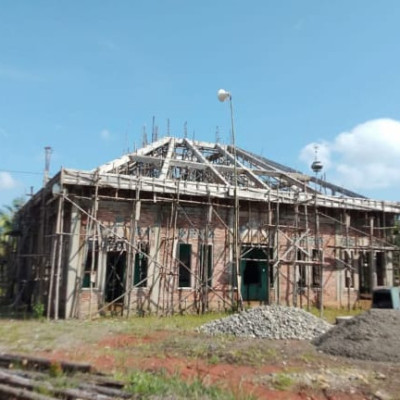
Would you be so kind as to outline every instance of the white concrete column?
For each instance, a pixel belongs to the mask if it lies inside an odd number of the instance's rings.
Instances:
[[[80,239],[81,217],[79,210],[72,204],[71,217],[71,235],[69,241],[69,250],[68,265],[66,281],[66,287],[65,318],[71,318],[75,316],[75,311],[78,301],[82,268],[81,269],[82,262],[80,249]]]
[[[148,268],[148,284],[150,292],[150,308],[153,312],[157,306],[157,305],[162,306],[162,304],[158,304],[159,300],[159,279],[160,281],[159,267],[154,261],[159,262],[160,240],[160,233],[161,229],[160,226],[153,226],[151,229],[151,236],[149,254],[150,258]]]

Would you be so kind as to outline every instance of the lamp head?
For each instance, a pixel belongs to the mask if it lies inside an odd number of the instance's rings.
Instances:
[[[55,196],[60,194],[61,192],[61,187],[59,183],[57,182],[56,182],[52,185],[51,192],[52,190],[52,195]]]
[[[217,94],[219,101],[224,102],[226,99],[231,98],[231,94],[225,90],[223,89],[219,89],[217,93]]]

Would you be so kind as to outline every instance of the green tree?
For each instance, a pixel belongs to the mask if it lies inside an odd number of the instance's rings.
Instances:
[[[14,229],[16,214],[24,204],[24,198],[17,198],[13,200],[12,204],[8,206],[4,206],[0,211],[0,277],[2,284],[0,288],[0,297],[4,296],[7,290],[7,288],[3,285],[5,276],[7,276],[13,249],[12,238],[10,235]]]
[[[13,200],[11,205],[4,206],[3,209],[0,209],[0,258],[6,256],[8,239],[8,235],[13,229],[16,213],[20,210],[24,203],[24,198],[20,197]]]

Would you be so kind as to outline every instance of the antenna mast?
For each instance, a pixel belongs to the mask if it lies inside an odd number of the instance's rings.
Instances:
[[[153,116],[152,123],[152,142],[154,142],[158,140],[158,126],[155,125],[155,116]]]
[[[216,126],[215,139],[216,143],[219,143],[220,141],[220,137],[219,126]]]
[[[147,146],[148,142],[146,128],[145,124],[143,127],[142,134],[142,147],[143,147]]]

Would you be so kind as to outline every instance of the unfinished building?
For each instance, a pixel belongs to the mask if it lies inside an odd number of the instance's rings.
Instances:
[[[397,249],[393,244],[391,231],[400,212],[400,203],[371,200],[312,175],[307,175],[244,150],[227,145],[166,137],[91,171],[62,169],[37,193],[28,201],[18,215],[18,227],[13,260],[9,273],[9,296],[15,304],[44,304],[48,316],[54,318],[82,318],[112,311],[125,315],[152,313],[167,315],[179,312],[200,312],[235,308],[241,304],[266,304],[277,303],[304,307],[328,305],[352,307],[369,295],[376,285],[393,285],[393,256]]]

